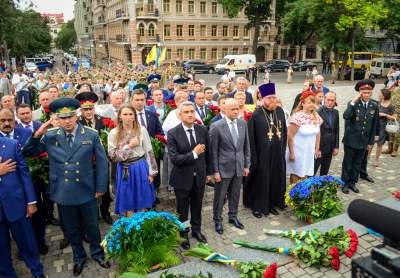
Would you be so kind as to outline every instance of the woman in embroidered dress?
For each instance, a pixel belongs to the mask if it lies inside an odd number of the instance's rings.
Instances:
[[[108,152],[112,161],[117,162],[115,214],[128,216],[132,212],[151,208],[155,199],[155,192],[153,184],[153,178],[158,172],[157,166],[153,152],[150,138],[146,129],[138,123],[135,109],[129,105],[124,105],[118,110],[117,121],[117,127],[110,131],[108,138]]]
[[[314,175],[314,159],[321,156],[319,149],[320,137],[320,126],[323,121],[316,111],[316,100],[315,95],[310,88],[302,93],[299,106],[296,111],[289,120],[288,135],[288,151],[286,156],[287,166],[287,172],[290,176],[290,183],[296,183],[299,179]]]

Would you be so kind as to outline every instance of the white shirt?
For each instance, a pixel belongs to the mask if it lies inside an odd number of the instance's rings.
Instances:
[[[225,117],[229,128],[232,135],[233,135],[233,131],[232,128],[235,128],[236,133],[239,137],[239,134],[237,126],[237,121],[236,119],[232,121],[233,120],[231,120],[227,117]],[[233,121],[233,126],[232,124]]]
[[[196,142],[196,140],[197,142],[195,133],[194,124],[192,127],[188,127],[182,123],[182,125],[184,129],[186,135],[189,143],[194,143],[190,141],[190,132],[187,130],[191,129],[192,130],[192,134],[195,140],[194,144],[195,143],[197,146]],[[195,159],[199,158],[198,157],[197,153],[194,151],[192,151],[194,158]]]
[[[14,74],[12,79],[12,83],[15,87],[15,91],[17,92],[23,89],[25,89],[28,83],[28,77],[24,74],[20,75],[16,73],[17,74]]]
[[[177,110],[175,109],[176,110],[172,110],[167,116],[163,123],[162,128],[164,132],[164,134],[167,134],[169,130],[175,127],[181,123],[181,121],[178,117],[177,114]]]
[[[9,133],[8,134],[10,136],[8,136],[10,139],[14,139],[14,129]],[[7,134],[3,132],[1,130],[0,132],[4,137],[8,137],[7,136]]]
[[[22,128],[27,128],[28,130],[28,128],[33,132],[34,131],[33,126],[33,121],[30,121],[32,122],[25,124],[27,123],[24,123],[21,121],[18,122],[24,127]],[[28,127],[26,126],[30,125],[30,127]]]

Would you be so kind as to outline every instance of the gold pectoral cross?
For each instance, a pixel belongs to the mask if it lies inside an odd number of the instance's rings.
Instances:
[[[281,134],[280,130],[277,130],[276,132],[276,136],[277,135],[280,140],[281,138]]]
[[[269,133],[268,131],[267,135],[269,139],[269,141],[272,141],[273,134],[272,129],[269,129]]]

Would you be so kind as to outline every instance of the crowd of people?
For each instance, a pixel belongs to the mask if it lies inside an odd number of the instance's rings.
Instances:
[[[228,204],[228,223],[241,230],[245,227],[238,215],[239,200],[242,191],[244,206],[250,209],[255,218],[279,214],[285,207],[286,176],[293,183],[316,174],[325,175],[329,173],[332,157],[339,153],[339,113],[336,107],[336,93],[325,86],[322,75],[315,75],[313,80],[307,80],[295,98],[292,111],[286,111],[278,97],[274,83],[266,82],[253,91],[246,77],[223,78],[216,84],[209,84],[170,68],[160,73],[152,69],[138,70],[118,65],[112,68],[79,69],[74,73],[65,74],[59,71],[26,75],[20,67],[12,74],[9,69],[1,69],[0,90],[1,98],[0,121],[0,244],[0,277],[17,277],[12,265],[10,232],[18,247],[20,256],[35,277],[44,277],[39,255],[48,253],[45,237],[45,224],[59,225],[64,235],[59,248],[71,245],[73,253],[73,275],[78,276],[82,272],[87,256],[82,244],[83,239],[90,243],[90,256],[103,268],[110,268],[100,244],[99,215],[108,224],[112,224],[111,210],[119,217],[127,217],[139,211],[156,209],[161,200],[156,196],[162,185],[175,194],[177,213],[181,222],[190,222],[190,229],[181,232],[183,249],[190,248],[189,233],[200,242],[208,242],[202,231],[202,203],[206,184],[214,186],[213,217],[217,234],[224,234],[223,208],[226,200]],[[379,103],[371,98],[375,83],[371,80],[361,80],[355,86],[356,93],[344,112],[344,156],[342,166],[343,193],[360,192],[356,185],[359,178],[374,182],[367,172],[367,163],[373,145],[377,143],[374,165],[378,165],[383,144],[389,140],[387,152],[396,157],[399,144],[399,132],[388,131],[387,125],[393,125],[400,111],[400,90],[384,89],[380,92]],[[40,175],[33,175],[39,160],[45,167],[39,167]],[[54,205],[57,205],[58,219],[54,215]],[[161,153],[157,142],[165,145]]]

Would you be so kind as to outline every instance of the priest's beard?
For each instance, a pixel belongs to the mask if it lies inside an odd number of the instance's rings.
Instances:
[[[270,103],[264,103],[264,108],[269,111],[273,111],[276,110],[277,106],[277,103],[276,102],[272,102]]]

